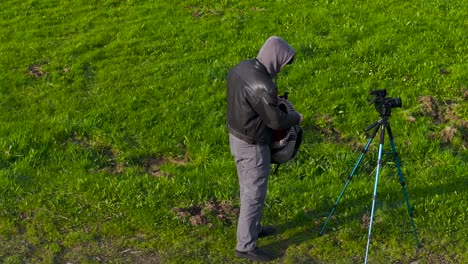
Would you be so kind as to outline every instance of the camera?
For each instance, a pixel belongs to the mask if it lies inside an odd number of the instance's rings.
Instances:
[[[370,104],[374,103],[377,111],[379,112],[382,117],[389,117],[391,114],[391,108],[398,108],[402,107],[402,101],[400,97],[393,98],[389,97],[386,97],[387,93],[386,89],[383,89],[379,90],[371,90],[369,94],[375,96],[374,100]]]

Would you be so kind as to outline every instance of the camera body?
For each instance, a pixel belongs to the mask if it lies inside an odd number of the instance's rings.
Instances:
[[[391,116],[391,108],[398,108],[402,107],[402,101],[400,97],[393,98],[389,97],[386,97],[387,93],[386,89],[383,89],[379,90],[371,90],[369,94],[375,96],[374,100],[371,102],[375,104],[376,109],[382,117],[387,117]]]

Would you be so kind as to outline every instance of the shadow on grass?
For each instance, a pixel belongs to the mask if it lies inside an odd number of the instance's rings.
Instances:
[[[312,212],[305,212],[299,214],[291,220],[276,227],[279,238],[271,242],[265,244],[265,249],[275,252],[280,259],[284,259],[286,255],[288,248],[294,247],[314,241],[319,239],[319,233],[324,223],[334,204],[324,201]],[[366,194],[351,197],[347,197],[346,193],[352,188],[352,183],[345,192],[325,231],[324,236],[328,233],[333,233],[335,228],[350,222],[360,221],[363,235],[365,235],[368,229],[368,223],[365,223],[366,216],[370,215],[370,210],[372,202],[372,190],[374,183],[374,178],[369,184],[369,188]],[[409,195],[409,200],[416,222],[419,215],[425,213],[422,210],[424,201],[438,195],[444,194],[457,193],[460,195],[466,194],[468,189],[468,180],[461,175],[449,183],[435,185],[413,186],[415,185],[405,186]],[[406,230],[407,236],[413,236],[413,231],[409,222],[409,217],[403,193],[401,188],[381,188],[378,190],[377,205],[376,210],[390,210],[399,207],[404,208],[405,214],[401,216],[408,221],[401,222],[401,227]],[[432,242],[419,235],[419,239],[421,243],[421,248],[424,248],[424,244]],[[417,233],[421,233],[418,230],[428,226],[424,223],[416,224]],[[400,187],[397,177],[395,179],[395,185]],[[374,219],[377,228],[386,223],[376,223]],[[312,264],[319,260],[308,259]],[[378,198],[385,196],[390,197],[389,199]],[[340,212],[347,210],[346,215]],[[437,213],[435,212],[428,212],[427,214]],[[309,259],[310,256],[303,256]],[[338,196],[338,190],[336,194]]]
[[[305,212],[298,215],[292,220],[280,225],[274,227],[277,229],[277,236],[281,237],[265,245],[265,248],[275,253],[279,259],[286,257],[286,252],[288,248],[297,246],[301,244],[309,242],[315,240],[319,237],[320,225],[321,221],[320,220],[323,216],[322,212],[320,214],[308,212]],[[309,259],[313,264],[313,260]]]

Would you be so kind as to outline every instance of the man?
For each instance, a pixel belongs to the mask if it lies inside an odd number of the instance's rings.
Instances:
[[[256,59],[245,60],[241,62],[229,72],[227,79],[227,127],[228,127],[231,152],[235,159],[240,187],[240,213],[238,222],[236,256],[256,261],[268,261],[274,258],[272,254],[257,247],[256,243],[258,238],[271,235],[276,231],[270,226],[261,226],[262,212],[266,196],[268,180],[270,172],[270,163],[271,155],[269,146],[273,139],[273,130],[286,129],[301,123],[303,119],[302,114],[295,112],[286,113],[280,110],[278,104],[278,94],[276,85],[273,80],[282,68],[293,61],[295,54],[294,49],[284,40],[276,36],[271,36],[264,44],[258,54]]]

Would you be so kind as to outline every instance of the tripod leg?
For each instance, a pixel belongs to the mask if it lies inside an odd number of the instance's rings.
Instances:
[[[379,128],[377,125],[374,130],[372,134],[369,138],[365,147],[362,151],[357,161],[344,186],[335,203],[324,224],[319,234],[319,235],[323,235],[324,232],[328,223],[344,193],[353,177],[364,155],[368,150],[369,147]]]
[[[401,168],[400,163],[400,161],[396,149],[393,138],[393,135],[389,124],[388,123],[387,129],[389,136],[391,146],[393,155],[397,168],[399,177],[399,181],[402,187],[402,189],[406,202],[411,223],[418,248],[420,247],[420,244],[413,217],[413,212],[411,208],[409,200],[405,182]]]
[[[382,164],[382,159],[384,140],[385,128],[387,124],[386,122],[385,122],[381,124],[381,126],[380,141],[378,155],[377,168],[376,172],[376,176],[373,195],[372,206],[370,220],[368,235],[367,245],[366,248],[365,263],[367,263],[368,258],[368,254],[370,246],[371,234],[375,208],[375,204],[377,199],[377,194],[378,182],[381,168]]]

